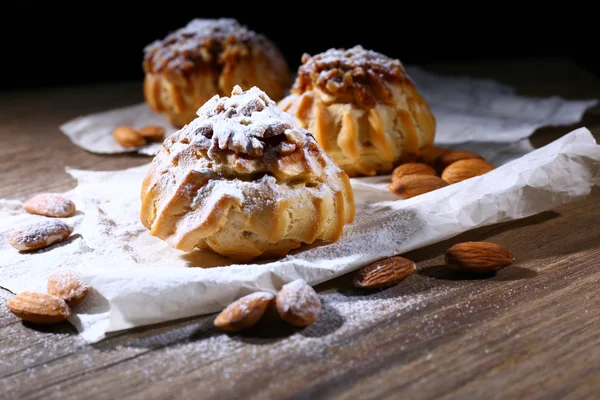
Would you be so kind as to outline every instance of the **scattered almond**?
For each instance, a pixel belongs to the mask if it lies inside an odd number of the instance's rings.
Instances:
[[[464,150],[452,150],[439,155],[434,162],[434,167],[440,174],[444,171],[446,167],[457,161],[467,159],[483,159],[483,157],[479,154]]]
[[[444,169],[441,178],[449,184],[453,184],[473,177],[482,175],[495,169],[495,167],[482,159],[465,159],[454,162]]]
[[[448,184],[438,176],[428,175],[407,175],[398,179],[394,179],[389,187],[390,191],[403,199],[407,199],[447,186]]]
[[[429,165],[433,165],[437,157],[444,153],[451,151],[445,148],[439,147],[427,147],[429,148],[422,149],[419,153],[416,159],[417,162],[424,163]]]
[[[407,163],[398,166],[393,170],[392,175],[392,180],[401,178],[401,177],[409,175],[436,175],[436,171],[430,166],[424,163]]]
[[[139,147],[145,145],[147,142],[145,138],[141,136],[138,132],[132,128],[127,126],[119,126],[114,130],[112,134],[114,139],[120,144],[125,147]]]
[[[13,232],[9,238],[9,243],[15,248],[22,251],[29,251],[43,248],[59,242],[68,237],[72,233],[73,228],[60,220],[54,219],[44,219],[18,228]]]
[[[61,298],[72,308],[81,303],[87,295],[90,288],[82,279],[78,274],[72,271],[59,271],[50,276],[47,283],[47,290],[48,294]]]
[[[61,322],[70,317],[71,313],[69,306],[61,298],[47,294],[32,292],[22,292],[11,298],[6,303],[7,308],[15,315],[23,320],[40,324],[53,324]]]
[[[137,131],[137,133],[149,141],[154,142],[159,142],[164,139],[165,129],[164,127],[156,125],[149,125],[141,127]]]
[[[50,217],[61,217],[63,218],[72,216],[76,210],[75,204],[71,201],[57,194],[49,193],[42,193],[34,196],[28,200],[23,204],[23,207],[28,213]]]
[[[321,311],[321,302],[315,290],[302,279],[297,279],[283,286],[276,297],[276,302],[277,310],[283,320],[295,326],[304,327],[312,324],[320,317]]]
[[[416,267],[414,262],[401,256],[392,257],[377,261],[362,268],[357,272],[354,278],[354,286],[367,289],[377,289],[389,287],[396,285],[405,279],[416,271]]]
[[[259,321],[275,298],[273,294],[266,292],[256,292],[240,298],[229,305],[215,318],[214,325],[223,330],[235,332],[250,328],[255,325]]]
[[[471,272],[476,272],[487,273],[499,270],[513,263],[515,258],[510,251],[499,245],[487,242],[463,242],[450,247],[445,254],[445,261],[447,265],[456,269]]]

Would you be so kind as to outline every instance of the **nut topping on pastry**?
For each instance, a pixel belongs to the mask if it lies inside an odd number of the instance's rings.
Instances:
[[[436,126],[436,121],[427,103],[405,71],[400,61],[356,45],[350,49],[330,49],[323,53],[312,56],[304,55],[297,77],[290,94],[279,102],[279,107],[294,116],[298,124],[313,133],[320,147],[324,149],[340,167],[352,176],[388,174],[399,164],[414,159],[421,149],[433,145]]]
[[[240,87],[235,87],[230,97],[214,96],[197,111],[198,118],[166,139],[160,152],[153,161],[142,186],[141,220],[153,235],[165,240],[171,246],[188,252],[196,248],[207,248],[235,260],[248,261],[258,257],[280,257],[304,243],[312,243],[317,240],[336,241],[341,235],[344,225],[354,219],[354,199],[348,176],[320,149],[312,135],[306,130],[296,126],[292,117],[279,109],[266,93],[255,87],[243,92]]]

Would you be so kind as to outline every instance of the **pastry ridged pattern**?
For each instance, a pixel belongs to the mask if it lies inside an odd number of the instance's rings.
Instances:
[[[296,126],[293,117],[279,109],[274,101],[263,91],[256,87],[244,91],[236,85],[230,97],[215,96],[198,110],[198,118],[167,138],[157,156],[153,159],[143,183],[141,193],[142,206],[140,218],[151,234],[164,240],[172,247],[185,251],[206,248],[237,261],[250,261],[256,258],[280,257],[303,244],[317,241],[332,242],[339,240],[345,224],[354,220],[355,204],[349,178],[318,145],[313,136],[306,130]]]
[[[143,88],[145,100],[151,109],[166,116],[175,127],[180,128],[195,118],[197,109],[215,94],[227,95],[236,84],[247,90],[254,86],[260,87],[274,100],[281,99],[291,84],[292,78],[289,66],[275,43],[263,35],[255,32],[240,24],[237,20],[229,18],[211,19],[197,19],[192,20],[185,26],[167,35],[164,39],[154,41],[145,47],[143,67],[145,75]]]
[[[400,61],[371,50],[366,50],[361,45],[348,49],[330,49],[314,56],[304,55],[290,94],[279,102],[279,107],[294,116],[298,125],[312,132],[318,143],[349,176],[369,176],[389,173],[399,164],[413,159],[420,149],[433,145],[436,127],[436,121],[429,106],[408,75]]]

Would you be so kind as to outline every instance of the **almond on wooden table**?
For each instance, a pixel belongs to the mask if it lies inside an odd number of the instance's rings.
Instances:
[[[395,256],[374,262],[362,268],[355,274],[354,281],[354,286],[366,289],[378,289],[390,287],[398,284],[416,271],[416,265],[412,260],[399,256]]]
[[[6,303],[7,308],[15,315],[23,320],[40,324],[53,324],[61,322],[69,318],[71,314],[71,310],[64,300],[58,297],[47,294],[32,292],[22,292],[11,298]]]
[[[389,187],[390,191],[403,199],[408,199],[446,186],[449,185],[438,176],[428,175],[407,175],[393,180]]]
[[[445,253],[445,261],[447,265],[455,269],[470,272],[487,273],[497,271],[514,263],[515,259],[514,255],[507,249],[499,245],[488,242],[463,242],[450,247]]]
[[[48,294],[53,295],[62,299],[72,308],[81,303],[89,293],[90,287],[82,279],[80,275],[72,271],[66,270],[53,273],[49,278],[47,284],[47,290]]]
[[[137,133],[149,141],[156,142],[162,141],[164,139],[165,129],[164,127],[156,125],[147,125],[137,129]]]
[[[465,159],[454,162],[444,169],[441,178],[449,184],[454,184],[473,177],[482,175],[495,169],[495,167],[489,163],[481,159]]]
[[[119,126],[113,130],[112,134],[114,139],[120,144],[125,147],[139,147],[145,145],[148,141],[143,137],[134,129],[128,126]]]
[[[295,326],[304,327],[312,324],[320,317],[321,311],[321,302],[319,297],[315,290],[305,281],[300,278],[284,285],[278,293],[276,297],[276,306],[279,314],[283,320]]]
[[[476,153],[464,150],[453,150],[444,153],[440,155],[435,159],[434,164],[434,168],[441,174],[444,170],[448,166],[457,161],[467,159],[483,159],[483,157]]]
[[[50,217],[61,217],[63,218],[72,216],[76,212],[76,207],[74,203],[60,195],[52,193],[40,193],[27,200],[22,206],[28,213]]]
[[[218,328],[228,331],[235,332],[247,329],[257,324],[274,300],[275,296],[267,292],[255,292],[240,298],[229,305],[216,317],[213,323]]]
[[[405,163],[395,168],[392,173],[392,180],[401,178],[401,177],[409,175],[436,175],[436,171],[430,166],[424,163]]]
[[[73,231],[73,227],[57,219],[44,219],[16,228],[10,236],[9,241],[10,245],[15,248],[22,251],[29,251],[44,248],[61,241],[67,238]]]

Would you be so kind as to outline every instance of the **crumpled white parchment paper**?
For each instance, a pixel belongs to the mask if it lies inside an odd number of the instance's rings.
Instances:
[[[258,290],[275,292],[285,283],[301,277],[313,285],[337,277],[378,259],[402,253],[440,241],[474,228],[537,214],[588,194],[600,169],[600,147],[586,128],[581,128],[548,145],[507,163],[488,173],[408,200],[399,200],[386,189],[390,177],[362,178],[351,179],[357,203],[356,222],[346,226],[342,239],[333,244],[303,247],[282,259],[247,265],[233,265],[228,260],[207,251],[184,253],[170,248],[162,241],[149,235],[139,220],[139,190],[147,165],[123,171],[98,172],[73,170],[67,171],[78,180],[78,187],[64,194],[75,201],[79,211],[77,215],[63,219],[75,226],[75,232],[67,241],[33,253],[21,253],[9,246],[7,239],[11,231],[20,224],[38,218],[22,212],[19,201],[0,200],[0,285],[14,292],[26,290],[45,290],[46,280],[50,273],[58,269],[69,268],[80,272],[94,289],[70,320],[88,342],[96,342],[109,332],[218,311],[240,296]]]
[[[432,73],[415,66],[406,66],[407,71],[430,106],[437,120],[436,144],[449,147],[458,147],[468,150],[483,150],[486,158],[495,165],[532,150],[527,139],[540,126],[568,125],[579,121],[586,109],[597,104],[598,99],[582,100],[566,100],[558,96],[544,98],[528,97],[517,94],[515,89],[492,80],[479,79],[466,76],[445,76]],[[128,107],[101,112],[76,118],[61,125],[60,129],[76,145],[88,151],[103,154],[133,152],[149,155],[157,154],[161,144],[154,143],[138,148],[126,148],[116,143],[111,133],[118,125],[127,125],[136,128],[149,124],[165,126],[167,135],[175,131],[166,118],[151,111],[144,102]]]

